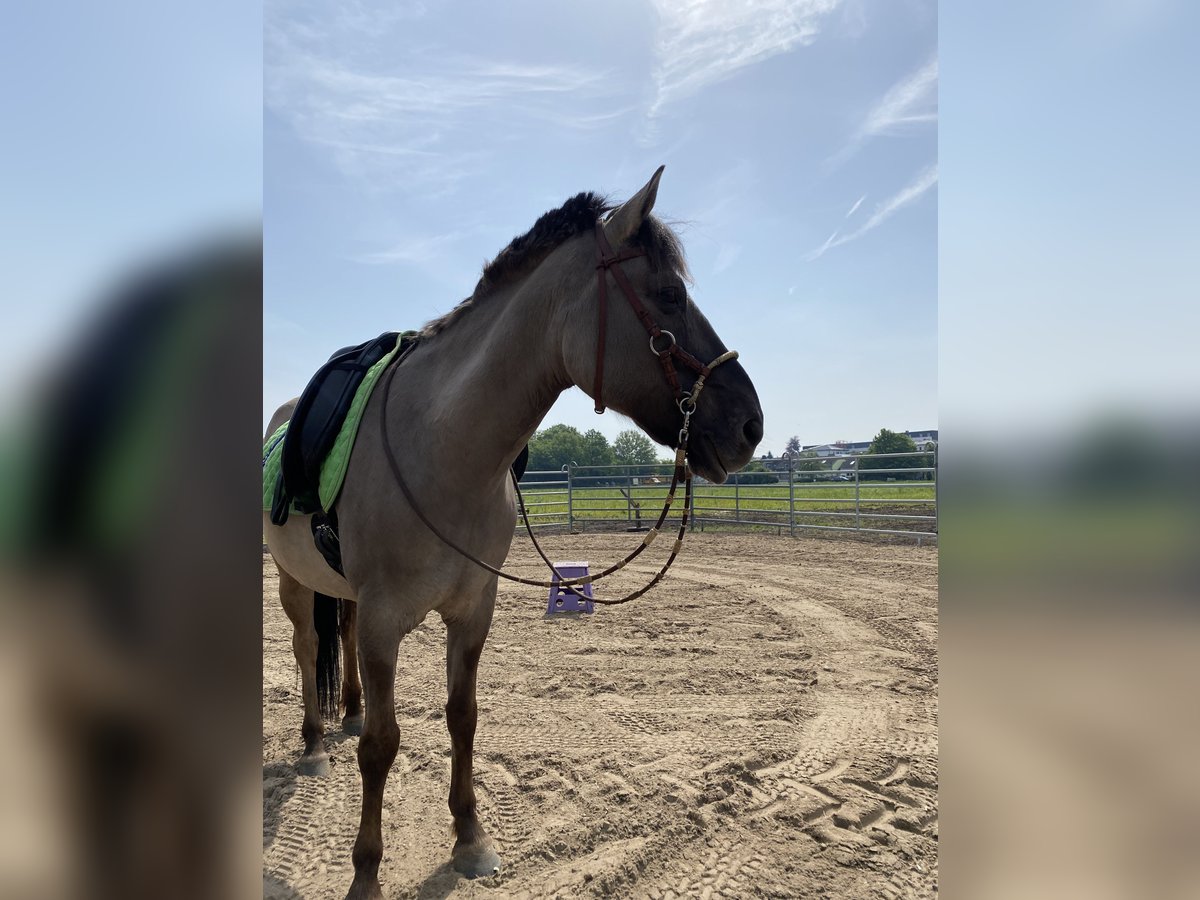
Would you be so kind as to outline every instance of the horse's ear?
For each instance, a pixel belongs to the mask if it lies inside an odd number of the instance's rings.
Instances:
[[[635,234],[654,206],[659,182],[665,166],[659,166],[645,186],[612,213],[605,222],[605,234],[611,246],[618,247]]]

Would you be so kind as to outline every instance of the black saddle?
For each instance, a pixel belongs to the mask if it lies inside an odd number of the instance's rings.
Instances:
[[[397,340],[401,340],[402,352],[415,343],[415,333],[385,332],[378,337],[359,345],[339,350],[317,371],[300,396],[285,435],[281,459],[281,472],[272,502],[271,521],[278,526],[286,522],[291,508],[302,514],[320,513],[319,486],[321,465],[332,447],[343,424],[356,392],[370,368],[395,348]]]
[[[285,435],[281,458],[281,470],[272,501],[271,522],[277,525],[285,524],[292,508],[301,514],[311,514],[315,545],[333,569],[342,575],[340,546],[335,510],[322,511],[319,495],[320,470],[341,429],[354,397],[368,370],[400,343],[402,357],[417,343],[417,332],[387,332],[365,343],[339,350],[316,373],[300,395]],[[511,466],[518,479],[525,473],[530,449],[526,446]]]

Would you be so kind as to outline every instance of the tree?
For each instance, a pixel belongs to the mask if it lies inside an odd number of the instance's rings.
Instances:
[[[613,465],[616,461],[613,451],[606,437],[597,429],[591,429],[583,434],[580,451],[572,460],[584,471],[580,474],[589,478],[588,483],[594,486],[615,482],[616,476],[614,472],[599,468]]]
[[[788,439],[782,458],[796,458],[800,456],[802,451],[801,444],[798,436],[793,436]]]
[[[868,456],[858,460],[859,470],[863,472],[874,469],[890,469],[919,468],[929,465],[932,458],[932,453],[927,457],[919,456],[876,458],[871,458],[870,454],[915,453],[917,449],[915,443],[909,435],[882,428],[872,441],[866,452]],[[919,478],[917,474],[909,475],[896,474],[872,476],[876,481],[889,477],[898,478]]]
[[[582,435],[582,447],[578,456],[574,461],[583,466],[607,466],[615,463],[615,456],[605,436],[599,431],[595,429],[590,429]]]
[[[620,432],[612,444],[612,450],[617,463],[628,466],[643,465],[653,467],[658,463],[655,445],[645,435],[633,429]],[[649,468],[645,470],[630,470],[629,474],[652,474],[654,468]]]
[[[585,437],[574,427],[558,424],[536,433],[530,441],[530,455],[528,467],[529,471],[557,471],[571,462],[581,462],[581,457],[585,455],[586,447]]]

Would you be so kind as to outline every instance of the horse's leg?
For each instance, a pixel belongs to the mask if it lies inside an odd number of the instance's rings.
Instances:
[[[329,774],[329,759],[324,744],[324,726],[318,699],[316,680],[316,668],[318,639],[314,621],[314,592],[301,584],[279,566],[279,593],[282,606],[293,626],[293,651],[300,669],[304,710],[302,733],[305,745],[304,753],[297,764],[297,772],[301,775],[325,776]]]
[[[400,623],[398,600],[389,596],[360,597],[357,614],[358,649],[365,696],[365,718],[357,753],[363,788],[363,796],[359,830],[353,849],[354,879],[348,894],[348,900],[364,900],[383,897],[377,875],[383,852],[381,819],[385,783],[399,747],[399,729],[395,717],[394,684],[399,642],[413,625]]]
[[[343,733],[354,735],[361,734],[364,721],[362,702],[362,687],[358,665],[357,646],[357,604],[347,600],[343,605],[342,618],[340,624],[340,634],[342,646],[342,664],[343,680],[341,700],[345,712],[342,722]]]
[[[449,804],[457,839],[452,854],[453,867],[462,875],[473,878],[496,874],[501,862],[477,816],[477,806],[473,783],[473,743],[477,720],[476,687],[478,663],[491,623],[496,588],[494,579],[481,602],[469,619],[447,618],[447,690],[446,719],[452,746],[452,762]]]

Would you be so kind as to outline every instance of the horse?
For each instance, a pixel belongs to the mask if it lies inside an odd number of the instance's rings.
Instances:
[[[378,875],[383,853],[381,823],[384,786],[401,741],[395,712],[394,683],[401,640],[431,612],[437,611],[446,626],[447,699],[445,712],[452,753],[448,803],[454,824],[453,868],[468,879],[497,873],[501,860],[478,818],[473,776],[477,668],[493,618],[498,576],[475,562],[500,567],[514,538],[517,504],[509,469],[559,395],[574,386],[636,422],[657,443],[676,448],[686,412],[691,420],[687,452],[692,471],[717,484],[749,462],[763,434],[763,414],[754,386],[741,364],[733,360],[712,371],[703,395],[688,403],[687,389],[704,383],[697,371],[676,371],[670,361],[732,357],[687,290],[691,280],[680,240],[652,211],[664,166],[632,197],[617,207],[593,192],[580,193],[546,214],[487,264],[471,296],[424,328],[415,347],[398,363],[397,377],[383,379],[367,404],[335,509],[340,526],[344,577],[335,572],[315,548],[307,517],[294,515],[281,527],[265,522],[266,542],[279,570],[281,601],[294,626],[294,647],[301,670],[304,704],[302,772],[320,773],[328,768],[316,682],[317,636],[312,612],[319,598],[344,598],[350,611],[342,616],[344,728],[361,731],[356,753],[363,785],[360,823],[352,854],[354,874],[348,899],[383,897]],[[287,403],[271,418],[268,435],[289,417]],[[606,299],[615,284],[630,302]],[[403,485],[389,466],[388,455],[402,469]],[[447,538],[477,558],[450,547]]]

